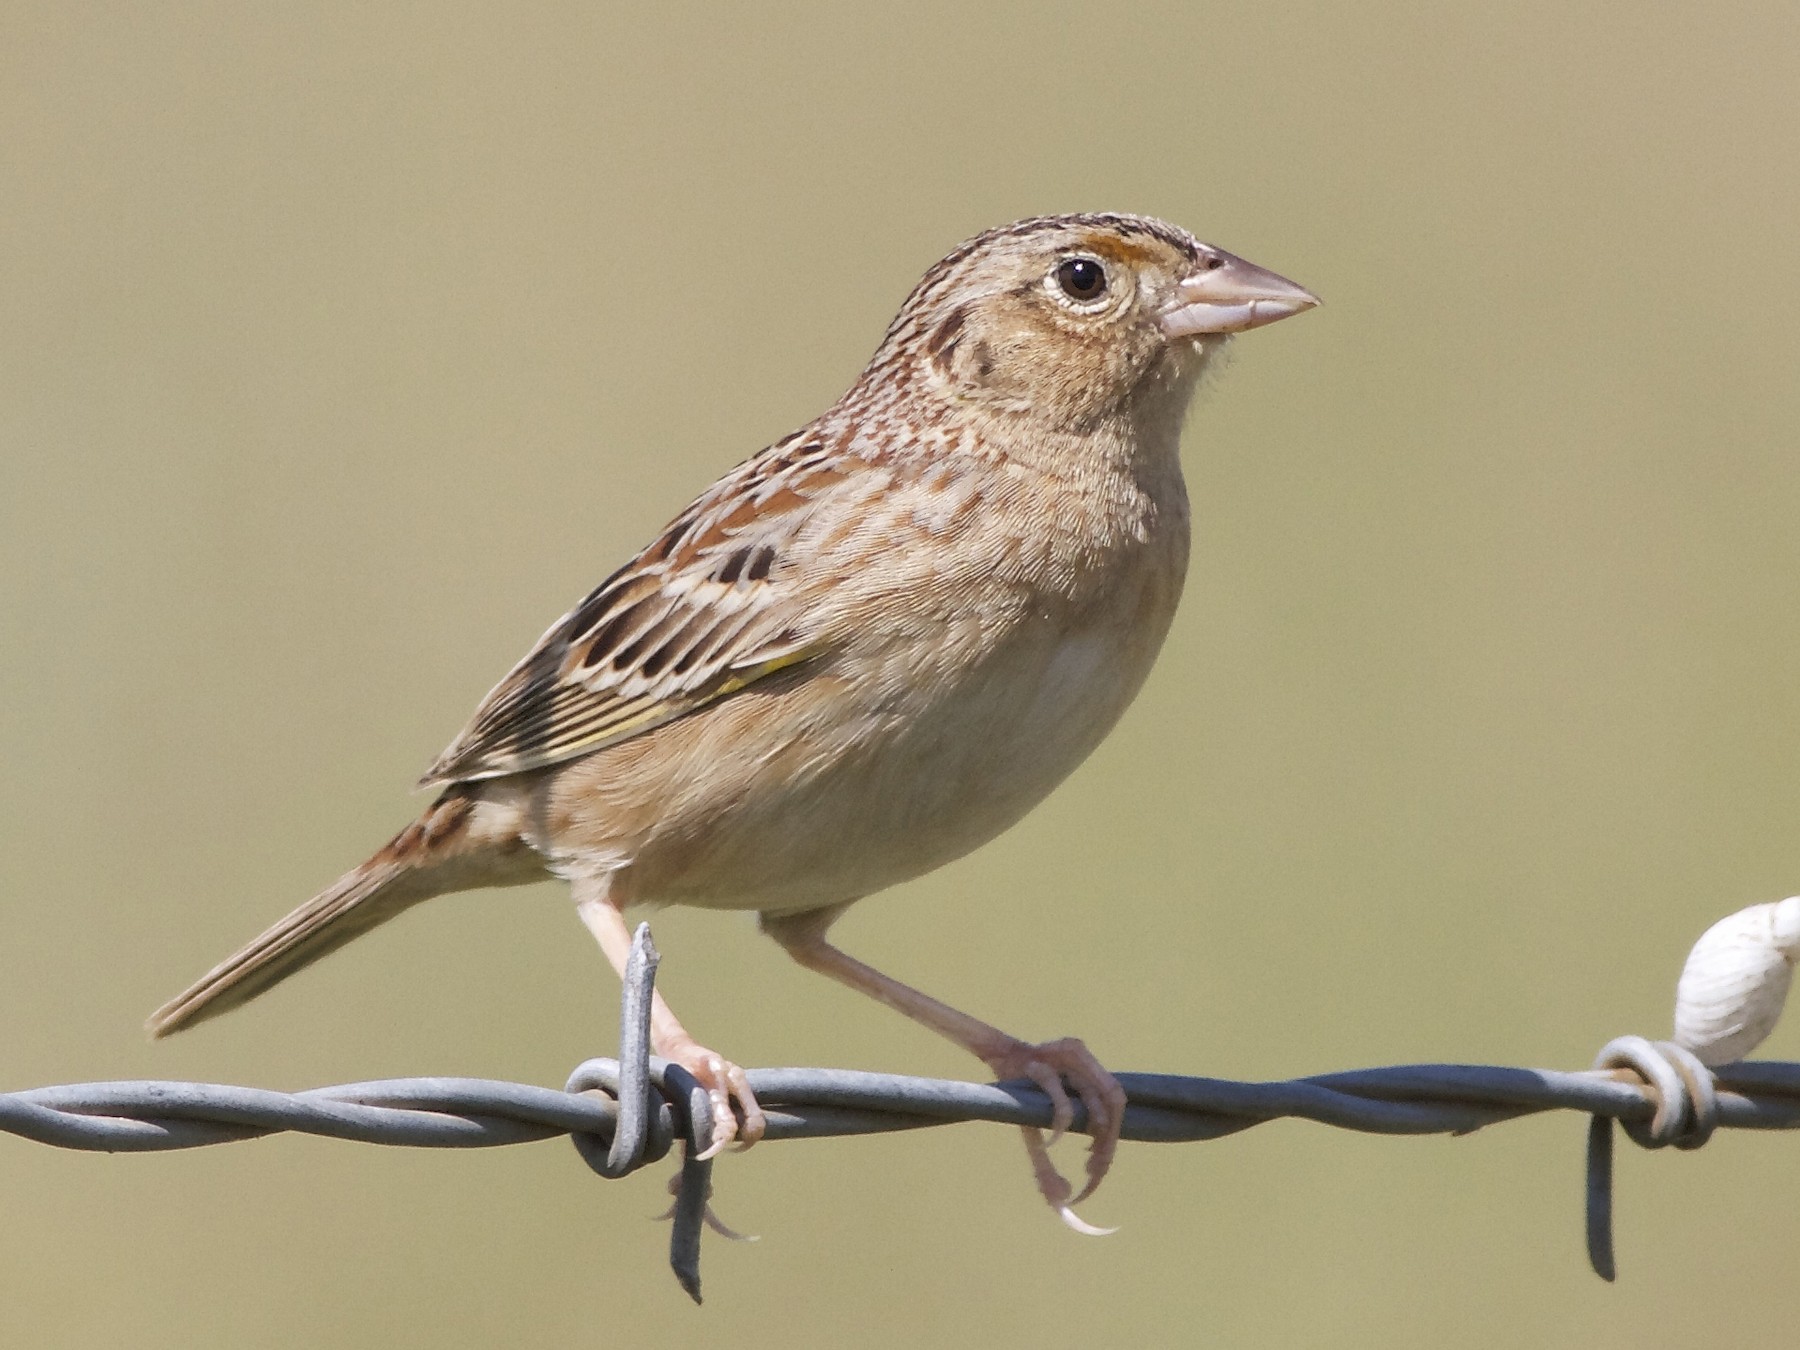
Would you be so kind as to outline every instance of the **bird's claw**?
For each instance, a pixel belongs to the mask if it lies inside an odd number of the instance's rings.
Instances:
[[[751,1235],[738,1232],[725,1223],[715,1212],[711,1204],[712,1189],[709,1183],[703,1210],[703,1220],[710,1229],[722,1237],[736,1242],[753,1242],[761,1240],[759,1235]],[[668,1191],[671,1196],[678,1196],[681,1188],[682,1174],[679,1169],[669,1180]],[[654,1217],[653,1221],[664,1222],[673,1220],[678,1204],[672,1202],[668,1209]]]
[[[758,1142],[764,1136],[767,1121],[742,1068],[690,1040],[659,1047],[660,1053],[686,1070],[707,1093],[710,1115],[707,1147],[695,1157],[697,1161],[712,1159],[734,1142],[740,1151]]]
[[[1049,1138],[1037,1127],[1022,1127],[1026,1146],[1041,1195],[1072,1230],[1090,1235],[1103,1235],[1117,1230],[1091,1226],[1074,1213],[1072,1206],[1092,1195],[1108,1172],[1119,1142],[1126,1102],[1124,1090],[1077,1038],[1069,1038],[1037,1045],[1015,1041],[986,1061],[1002,1077],[1026,1077],[1044,1091],[1053,1106]],[[1085,1165],[1085,1185],[1077,1194],[1051,1161],[1048,1151],[1073,1126],[1073,1105],[1064,1084],[1065,1077],[1084,1107],[1086,1131],[1093,1137]]]
[[[1052,1105],[1052,1117],[1047,1146],[1053,1146],[1063,1139],[1073,1122],[1073,1107],[1059,1073],[1043,1060],[1034,1058],[1024,1064],[1023,1073],[1046,1094]]]

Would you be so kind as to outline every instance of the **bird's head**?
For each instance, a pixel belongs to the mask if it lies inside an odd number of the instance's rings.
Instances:
[[[1153,387],[1183,402],[1207,357],[1233,334],[1313,308],[1318,298],[1299,286],[1156,219],[1120,214],[1086,214],[1035,218],[990,230],[959,246],[925,275],[894,320],[870,371],[906,369],[909,380],[956,401],[1078,432],[1113,415]]]

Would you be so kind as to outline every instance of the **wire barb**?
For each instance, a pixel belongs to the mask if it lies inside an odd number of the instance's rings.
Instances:
[[[1624,1070],[1636,1076],[1655,1104],[1650,1121],[1620,1118],[1629,1137],[1643,1148],[1653,1149],[1671,1145],[1688,1151],[1702,1146],[1711,1138],[1720,1120],[1714,1075],[1690,1049],[1671,1041],[1652,1042],[1640,1036],[1620,1036],[1600,1050],[1594,1066],[1597,1071]],[[1597,1113],[1590,1122],[1587,1145],[1586,1214],[1586,1244],[1591,1267],[1602,1279],[1612,1283],[1617,1277],[1612,1235],[1613,1120]]]
[[[654,979],[660,960],[647,923],[640,923],[634,935],[622,981],[619,1059],[586,1061],[570,1078],[565,1091],[610,1093],[614,1100],[615,1123],[610,1143],[602,1154],[591,1135],[574,1134],[573,1141],[584,1161],[604,1178],[617,1179],[666,1154],[677,1136],[685,1143],[671,1215],[670,1265],[680,1285],[698,1305],[701,1301],[699,1263],[701,1232],[708,1215],[712,1160],[708,1155],[712,1117],[705,1091],[685,1070],[650,1054]],[[652,1110],[652,1085],[660,1107],[686,1106],[684,1111]]]

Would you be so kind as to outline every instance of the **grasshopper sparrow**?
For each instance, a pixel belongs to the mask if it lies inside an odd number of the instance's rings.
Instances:
[[[1300,287],[1157,220],[1113,213],[1034,218],[979,234],[930,269],[907,299],[860,378],[826,413],[731,470],[550,630],[490,694],[422,781],[442,791],[416,823],[151,1016],[158,1037],[225,1011],[410,905],[445,892],[559,876],[615,970],[629,950],[623,909],[637,902],[758,911],[762,928],[799,962],[877,999],[972,1051],[999,1076],[1033,1079],[1055,1104],[1055,1137],[1075,1119],[1064,1079],[1082,1102],[1092,1143],[1080,1195],[1054,1171],[1039,1131],[1025,1131],[1040,1189],[1065,1218],[1105,1175],[1122,1125],[1124,1093],[1079,1040],[1029,1045],[871,969],[826,942],[828,927],[852,902],[961,857],[1019,820],[1091,752],[1143,684],[1177,606],[1189,550],[1189,512],[1178,457],[1178,436],[1196,379],[1231,334],[1302,312],[1318,302]],[[658,995],[652,1023],[656,1051],[687,1068],[712,1094],[711,1149],[760,1138],[766,1122],[741,1069],[695,1041]]]

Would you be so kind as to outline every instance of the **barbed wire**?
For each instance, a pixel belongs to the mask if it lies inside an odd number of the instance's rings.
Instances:
[[[649,1009],[658,958],[646,924],[638,929],[624,980],[620,1057],[583,1062],[561,1090],[480,1078],[434,1077],[390,1079],[285,1093],[249,1087],[171,1081],[121,1081],[46,1087],[0,1094],[0,1131],[65,1149],[141,1152],[202,1147],[289,1132],[378,1144],[444,1148],[494,1147],[569,1135],[587,1164],[604,1177],[622,1177],[682,1147],[670,1247],[670,1264],[683,1288],[698,1302],[700,1235],[710,1217],[709,1107],[704,1090],[680,1067],[649,1055]],[[1592,1070],[1575,1072],[1457,1064],[1391,1066],[1263,1083],[1149,1073],[1118,1074],[1128,1099],[1122,1138],[1165,1143],[1218,1139],[1275,1119],[1301,1119],[1350,1130],[1387,1135],[1464,1134],[1504,1121],[1556,1109],[1588,1114],[1587,1243],[1590,1264],[1605,1280],[1615,1278],[1611,1233],[1612,1121],[1644,1147],[1698,1147],[1718,1128],[1789,1129],[1800,1127],[1800,1063],[1742,1062],[1709,1070],[1681,1046],[1626,1036],[1607,1045]],[[748,1079],[769,1120],[765,1140],[851,1136],[976,1121],[1048,1128],[1053,1105],[1031,1082],[978,1083],[821,1068],[749,1069]],[[1086,1128],[1079,1103],[1073,1129]]]

